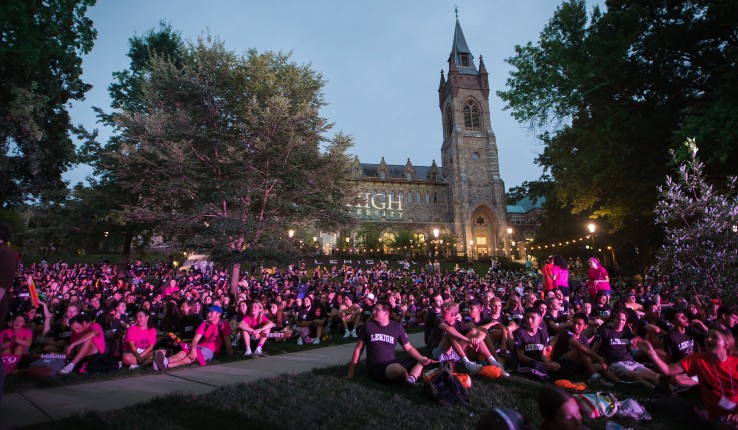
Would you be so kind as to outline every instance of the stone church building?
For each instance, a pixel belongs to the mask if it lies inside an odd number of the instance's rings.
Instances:
[[[385,243],[391,243],[390,239],[401,230],[409,231],[426,243],[437,240],[434,230],[440,238],[454,237],[452,253],[481,259],[508,254],[509,240],[504,184],[500,176],[497,144],[490,117],[489,99],[490,91],[488,76],[481,54],[477,60],[470,50],[457,19],[446,76],[442,70],[438,91],[443,133],[440,151],[440,166],[435,161],[429,166],[416,166],[408,159],[404,165],[389,164],[382,158],[378,164],[365,163],[355,158],[353,177],[359,191],[360,203],[348,208],[361,224],[371,223],[380,231]],[[323,243],[339,247],[356,239],[350,235],[339,238],[323,236]]]

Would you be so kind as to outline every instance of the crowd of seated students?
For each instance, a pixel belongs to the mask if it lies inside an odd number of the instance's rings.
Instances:
[[[436,358],[462,362],[472,374],[481,362],[540,380],[575,379],[580,375],[592,384],[640,383],[645,389],[682,390],[703,383],[690,366],[672,367],[695,354],[710,351],[711,328],[716,325],[725,329],[719,332],[735,334],[738,311],[721,303],[719,292],[699,288],[685,289],[664,278],[650,278],[645,285],[632,280],[611,287],[602,266],[597,266],[597,281],[563,273],[557,258],[544,289],[542,275],[535,270],[514,272],[496,269],[479,275],[472,270],[445,271],[388,267],[384,262],[370,267],[349,266],[319,267],[308,273],[303,265],[256,274],[243,273],[238,282],[238,295],[232,295],[229,276],[212,265],[199,263],[184,271],[162,262],[132,264],[124,274],[109,263],[67,265],[62,262],[20,265],[11,302],[11,314],[6,328],[0,332],[1,352],[25,355],[49,352],[68,353],[69,364],[61,373],[72,372],[88,357],[106,353],[119,357],[122,365],[133,367],[151,365],[161,370],[195,362],[204,363],[223,351],[253,356],[264,355],[265,342],[278,341],[306,345],[359,336],[378,300],[389,303],[390,319],[407,327],[424,328],[427,352]],[[28,292],[28,279],[32,278],[39,295],[39,307],[33,307]],[[723,388],[725,396],[735,398],[738,392]],[[559,285],[563,276],[568,286]]]

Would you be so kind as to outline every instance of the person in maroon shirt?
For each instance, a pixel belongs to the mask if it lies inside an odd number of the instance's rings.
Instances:
[[[420,376],[423,367],[434,361],[422,355],[409,343],[405,330],[402,325],[390,319],[391,306],[388,302],[380,301],[372,309],[372,318],[367,322],[358,339],[348,370],[348,378],[354,378],[355,368],[361,356],[365,345],[367,353],[366,364],[370,378],[383,383],[404,382],[414,384]],[[411,358],[397,359],[395,353],[398,342]]]

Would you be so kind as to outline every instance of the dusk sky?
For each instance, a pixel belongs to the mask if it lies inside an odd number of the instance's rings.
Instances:
[[[510,68],[503,60],[514,55],[514,46],[536,41],[560,2],[552,0],[461,1],[453,2],[411,0],[401,1],[354,1],[322,0],[256,1],[150,0],[102,1],[88,12],[98,33],[92,52],[84,58],[84,81],[93,85],[85,101],[73,104],[72,121],[89,129],[100,128],[91,107],[98,106],[109,112],[110,104],[107,88],[114,72],[128,68],[128,39],[157,27],[160,20],[165,20],[188,41],[208,33],[222,39],[229,50],[241,53],[247,50],[292,52],[292,60],[300,64],[309,64],[327,80],[324,93],[327,105],[320,113],[335,125],[332,133],[340,131],[353,136],[355,145],[351,150],[362,162],[377,163],[383,155],[389,164],[404,164],[409,156],[413,165],[430,165],[434,158],[440,166],[442,136],[441,117],[438,105],[438,88],[441,70],[447,71],[455,24],[454,5],[458,5],[460,23],[477,65],[481,54],[490,75],[490,102],[492,127],[497,137],[501,174],[507,189],[540,176],[542,170],[532,162],[543,147],[535,136],[512,118],[495,92],[504,89]],[[72,184],[81,181],[92,171],[82,166],[64,175]],[[101,140],[106,140],[109,132],[101,128]]]

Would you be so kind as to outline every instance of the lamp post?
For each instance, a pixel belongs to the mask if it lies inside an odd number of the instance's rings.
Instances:
[[[505,243],[505,254],[509,256],[511,255],[512,249],[508,250],[508,244],[511,240],[511,235],[513,231],[513,229],[509,227],[507,229],[507,240]]]
[[[592,242],[592,248],[595,249],[595,240],[594,235],[596,227],[595,224],[591,223],[589,224],[588,225],[588,229],[591,234]]]
[[[288,232],[288,236],[290,239],[293,238],[295,231],[291,229],[289,229]]]
[[[474,258],[474,249],[473,247],[474,241],[472,240],[469,241],[470,253],[470,259],[473,260]]]
[[[440,232],[438,228],[435,228],[433,229],[434,241],[435,254],[437,257],[438,253],[438,240],[439,234]]]

